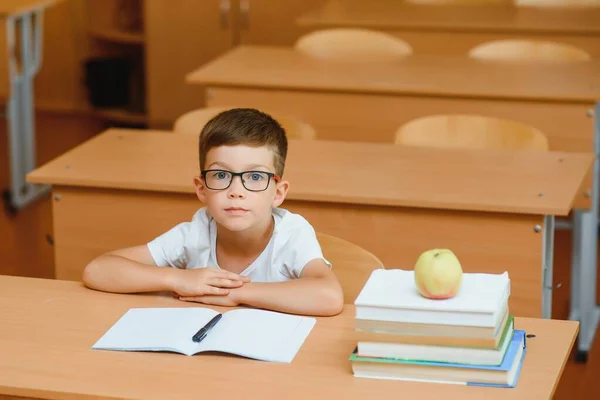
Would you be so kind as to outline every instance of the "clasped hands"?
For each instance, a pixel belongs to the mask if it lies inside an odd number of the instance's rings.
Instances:
[[[223,306],[237,306],[241,304],[240,288],[246,283],[251,282],[249,277],[239,275],[235,273],[219,269],[207,267],[203,268],[184,270],[177,274],[170,286],[175,297],[182,301],[197,302],[210,305]]]

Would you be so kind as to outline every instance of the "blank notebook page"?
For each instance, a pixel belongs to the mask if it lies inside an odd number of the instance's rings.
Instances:
[[[227,312],[219,322],[202,342],[198,346],[198,350],[221,350],[252,358],[259,358],[273,361],[287,359],[298,351],[314,324],[316,319],[261,310],[241,309]]]
[[[188,351],[193,350],[196,344],[191,340],[192,336],[213,317],[218,313],[214,310],[206,308],[189,307],[184,308],[135,308],[128,310],[110,330],[94,345],[99,347],[125,350],[130,349],[153,351],[169,350],[174,351]]]
[[[409,271],[397,269],[378,269],[373,272],[355,302],[355,306],[363,306],[401,308],[423,310],[455,311],[464,312],[488,312],[493,313],[497,310],[499,305],[506,297],[510,288],[508,273],[496,274],[463,273],[461,288],[455,297],[442,301],[424,298],[417,290],[414,280],[414,271]]]

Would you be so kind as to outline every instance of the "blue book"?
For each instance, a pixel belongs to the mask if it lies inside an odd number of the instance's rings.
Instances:
[[[353,353],[350,357],[354,376],[364,378],[387,379],[456,384],[472,386],[487,386],[511,388],[516,386],[526,352],[526,335],[524,330],[514,330],[511,342],[500,365],[483,365],[448,363],[420,360],[409,360],[389,358],[360,357]]]

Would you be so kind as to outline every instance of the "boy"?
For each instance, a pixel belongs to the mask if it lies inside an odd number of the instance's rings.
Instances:
[[[323,255],[312,226],[302,217],[278,207],[285,199],[290,184],[282,179],[287,149],[287,141],[284,129],[270,116],[254,109],[232,109],[220,113],[207,123],[200,134],[199,157],[201,174],[193,179],[197,196],[205,206],[197,211],[190,222],[181,223],[146,244],[107,253],[91,261],[84,270],[83,281],[86,286],[103,291],[125,293],[159,291],[172,291],[180,300],[220,306],[245,305],[289,313],[316,315],[336,315],[343,308],[343,294],[339,283]]]

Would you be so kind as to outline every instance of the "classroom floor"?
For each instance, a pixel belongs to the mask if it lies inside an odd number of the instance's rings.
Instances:
[[[16,216],[10,217],[0,212],[0,274],[49,278],[53,278],[52,221],[50,197],[46,196],[22,210]],[[99,121],[83,116],[37,112],[37,153],[38,165],[46,162],[102,131],[106,127]],[[555,399],[600,398],[600,344],[597,344],[590,352],[587,364],[576,364],[572,357],[567,364],[556,394]],[[562,282],[562,287],[556,290],[553,300],[553,318],[565,319],[568,315],[570,279],[569,267],[570,263],[570,231],[557,231],[555,239],[554,271],[555,283]],[[0,119],[0,190],[9,187],[8,149],[5,119]],[[595,341],[600,343],[600,338]]]

